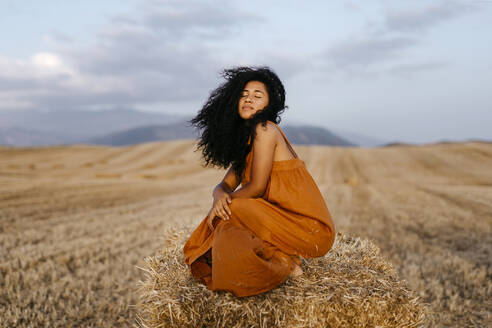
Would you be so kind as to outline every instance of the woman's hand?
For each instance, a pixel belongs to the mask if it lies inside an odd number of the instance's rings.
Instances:
[[[207,216],[207,223],[211,230],[214,230],[213,224],[212,224],[215,217],[218,216],[226,221],[230,218],[231,212],[229,205],[232,201],[231,195],[227,192],[222,190],[223,191],[218,191],[214,193],[214,202],[212,207]]]

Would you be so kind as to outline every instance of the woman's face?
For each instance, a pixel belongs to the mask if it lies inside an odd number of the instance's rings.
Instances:
[[[249,81],[245,86],[243,90],[239,101],[238,108],[239,115],[246,120],[250,118],[258,112],[264,109],[268,105],[269,101],[269,96],[265,84],[259,81]]]

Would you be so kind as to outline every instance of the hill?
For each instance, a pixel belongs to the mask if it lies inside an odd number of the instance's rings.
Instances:
[[[153,125],[136,128],[86,140],[80,141],[82,143],[117,146],[122,146],[148,142],[173,140],[180,139],[195,139],[199,137],[199,133],[187,122],[180,121],[175,123],[163,125]],[[356,146],[356,145],[335,135],[326,129],[319,127],[306,125],[304,126],[281,126],[282,129],[293,144],[318,145],[351,146]]]
[[[184,120],[188,116],[181,115],[145,112],[127,108],[114,108],[116,109],[94,111],[82,110],[49,110],[45,111],[33,110],[2,111],[0,123],[0,145],[23,146],[53,145],[78,143],[83,140],[144,126],[158,124],[164,125]]]

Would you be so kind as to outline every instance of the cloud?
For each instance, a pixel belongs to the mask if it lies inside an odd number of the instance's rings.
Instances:
[[[205,92],[215,81],[218,71],[222,67],[220,58],[228,39],[233,37],[242,26],[250,24],[258,26],[265,21],[263,17],[240,11],[226,1],[207,3],[199,1],[147,1],[137,7],[135,13],[114,16],[110,18],[108,25],[98,31],[94,43],[82,46],[72,41],[70,37],[56,31],[45,39],[53,47],[49,52],[38,53],[28,60],[0,58],[0,85],[7,86],[0,91],[0,109],[27,108],[74,109],[125,105],[129,106],[148,105],[154,103],[177,102],[203,98]],[[22,89],[22,97],[18,96]]]
[[[56,69],[62,66],[61,60],[60,59],[56,54],[48,53],[38,53],[34,55],[32,60],[34,65],[35,65],[40,68],[52,69]]]
[[[431,71],[441,69],[449,66],[450,64],[444,61],[439,61],[435,60],[437,61],[432,61],[420,63],[398,64],[388,69],[388,73],[396,76],[408,78],[417,73],[425,71]]]
[[[371,37],[367,38],[362,38],[358,40],[351,39],[332,46],[327,51],[327,55],[332,62],[339,68],[366,67],[382,62],[388,61],[402,55],[406,49],[413,47],[419,43],[418,39],[407,37]]]
[[[433,26],[456,17],[462,16],[466,14],[476,12],[480,7],[477,3],[467,2],[459,2],[447,0],[437,4],[432,4],[428,6],[416,8],[400,10],[390,9],[385,12],[385,27],[391,31],[398,31],[410,33],[420,33],[427,30]]]
[[[427,30],[436,24],[471,11],[473,6],[451,2],[428,5],[418,9],[390,10],[383,12],[383,20],[374,25],[381,30],[379,34],[371,33],[370,29],[361,30],[356,37],[349,37],[339,42],[330,44],[318,55],[307,54],[301,49],[284,48],[273,42],[265,45],[264,49],[241,53],[238,48],[233,48],[243,31],[264,31],[268,17],[242,11],[228,1],[203,2],[199,1],[171,1],[149,0],[138,5],[133,12],[111,16],[107,25],[97,31],[91,44],[79,44],[77,40],[61,31],[55,30],[43,37],[48,46],[46,51],[40,52],[27,59],[16,59],[0,57],[0,109],[23,108],[75,109],[126,106],[144,106],[149,108],[157,104],[196,101],[204,98],[211,85],[217,84],[218,72],[226,64],[265,64],[274,63],[273,67],[282,79],[289,79],[304,72],[325,77],[333,75],[325,73],[341,72],[364,77],[380,74],[395,74],[401,76],[410,76],[412,69],[415,73],[436,69],[443,60],[424,58],[417,58],[417,63],[412,63],[411,52],[423,42],[423,36],[414,32]],[[354,2],[346,2],[347,8],[360,9]]]
[[[345,1],[343,4],[344,8],[350,11],[356,12],[360,12],[361,10],[361,6],[357,3],[353,1]]]
[[[260,23],[266,21],[261,16],[239,11],[232,6],[230,2],[209,2],[205,3],[200,1],[153,1],[147,4],[143,20],[144,24],[157,31],[165,31],[167,37],[171,37],[175,39],[192,36],[194,38],[225,38],[229,36],[242,25],[254,23]]]
[[[58,30],[53,30],[51,33],[43,35],[42,39],[45,43],[54,45],[68,43],[74,43],[75,41],[73,38],[66,34]]]
[[[445,1],[440,3],[434,3],[410,9],[387,9],[382,12],[383,17],[381,21],[368,20],[362,30],[354,37],[347,37],[346,39],[330,45],[319,56],[318,66],[322,69],[327,70],[331,73],[342,72],[352,77],[366,77],[370,78],[382,74],[389,74],[407,77],[428,70],[433,70],[450,65],[445,59],[432,60],[428,58],[417,58],[417,63],[410,63],[414,59],[411,52],[426,42],[423,32],[440,23],[475,11],[480,7],[476,4],[451,1]]]

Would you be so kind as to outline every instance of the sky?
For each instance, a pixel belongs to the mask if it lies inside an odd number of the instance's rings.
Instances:
[[[334,130],[347,131],[380,139],[419,143],[447,140],[462,141],[473,139],[492,140],[492,1],[458,0],[438,0],[298,1],[236,1],[88,0],[82,1],[32,0],[14,1],[0,0],[0,112],[8,110],[102,110],[122,107],[154,112],[195,115],[213,90],[224,81],[220,75],[221,70],[235,66],[268,66],[281,78],[286,90],[286,110],[282,115],[282,124],[313,124]]]

